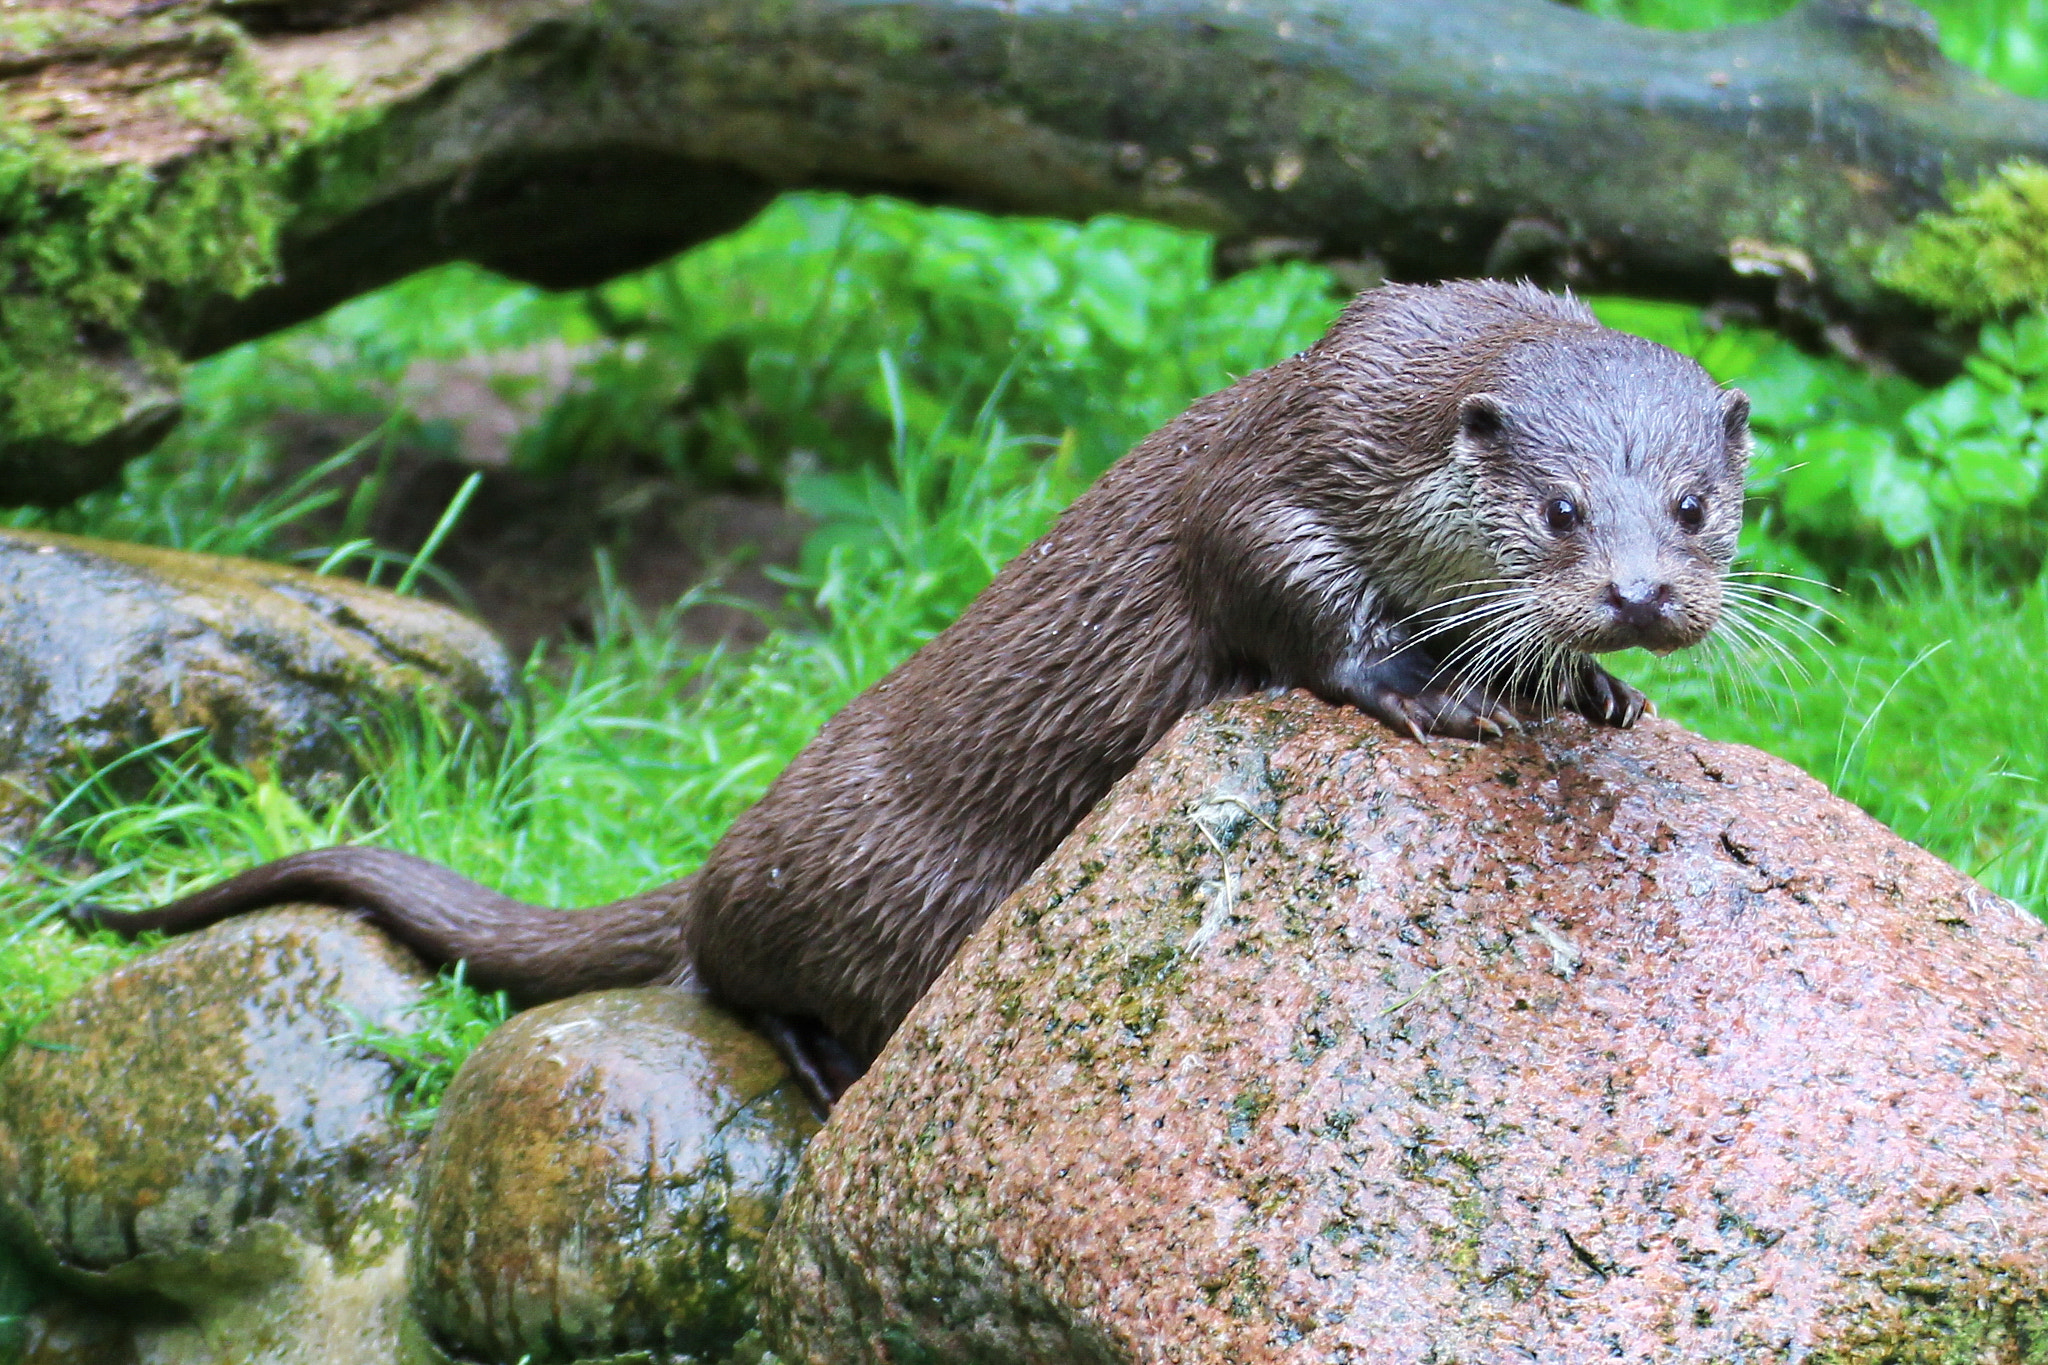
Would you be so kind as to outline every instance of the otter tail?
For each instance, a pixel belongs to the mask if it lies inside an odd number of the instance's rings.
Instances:
[[[430,861],[391,849],[345,846],[297,854],[255,868],[216,885],[148,911],[122,914],[96,905],[80,906],[74,916],[87,926],[103,926],[129,939],[149,930],[181,934],[250,910],[291,902],[312,902],[361,911],[375,924],[437,966],[465,961],[467,981],[486,990],[505,990],[521,1007],[600,988],[644,984],[676,973],[682,962],[679,905],[687,883],[672,884],[604,906],[567,912],[515,901]]]

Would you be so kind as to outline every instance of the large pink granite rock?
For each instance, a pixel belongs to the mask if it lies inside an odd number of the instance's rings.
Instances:
[[[1563,720],[1512,743],[1418,745],[1299,695],[1245,701],[1186,720],[970,942],[813,1145],[763,1260],[763,1327],[785,1362],[1203,1362],[2011,1362],[2048,1360],[2048,931],[1779,761],[1653,721],[1625,734]]]

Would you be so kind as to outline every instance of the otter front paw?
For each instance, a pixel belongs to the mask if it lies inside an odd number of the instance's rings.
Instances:
[[[1411,693],[1389,685],[1363,690],[1352,698],[1354,704],[1392,728],[1422,742],[1428,733],[1470,739],[1498,738],[1507,731],[1521,731],[1521,719],[1503,703],[1472,687],[1425,687]]]
[[[1586,661],[1580,668],[1569,703],[1570,708],[1594,722],[1619,728],[1631,728],[1650,705],[1645,695],[1596,664]]]
[[[1468,739],[1494,738],[1523,728],[1522,719],[1505,701],[1444,671],[1434,660],[1419,652],[1403,651],[1370,660],[1351,660],[1314,688],[1328,700],[1353,705],[1395,730],[1421,741],[1430,733]]]

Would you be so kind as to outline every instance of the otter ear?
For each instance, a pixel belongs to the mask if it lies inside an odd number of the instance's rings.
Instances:
[[[1497,396],[1485,392],[1466,396],[1459,405],[1459,433],[1479,446],[1491,446],[1500,440],[1508,424],[1507,408]]]
[[[1751,446],[1749,419],[1751,407],[1750,400],[1743,390],[1730,388],[1724,392],[1722,410],[1725,446],[1731,466],[1739,469],[1746,465]]]
[[[1723,391],[1723,423],[1728,439],[1732,442],[1744,439],[1748,436],[1748,423],[1751,407],[1747,394],[1739,388],[1730,388]]]

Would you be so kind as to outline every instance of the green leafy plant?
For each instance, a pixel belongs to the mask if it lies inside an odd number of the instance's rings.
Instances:
[[[1074,456],[1085,469],[1098,470],[1194,397],[1313,339],[1337,308],[1328,273],[1302,265],[1270,267],[1221,284],[1214,281],[1209,240],[1144,222],[1104,217],[1082,225],[923,209],[892,201],[798,194],[784,199],[746,229],[648,272],[604,286],[587,297],[591,319],[619,344],[588,361],[592,380],[533,428],[521,457],[540,465],[585,462],[621,445],[658,452],[701,480],[748,486],[771,482],[798,451],[829,468],[878,463],[895,417],[875,382],[871,357],[884,349],[896,357],[899,414],[916,430],[1000,387],[998,413],[1012,429],[1054,436],[1072,430]]]
[[[1760,448],[1754,490],[1772,500],[1790,530],[1818,542],[1881,542],[1898,551],[1939,538],[2011,559],[2022,571],[2039,563],[2048,543],[2043,534],[2044,417],[2048,417],[2048,319],[2035,313],[2011,325],[1988,324],[1967,373],[1907,406],[1892,425],[1837,419],[1769,427]]]

